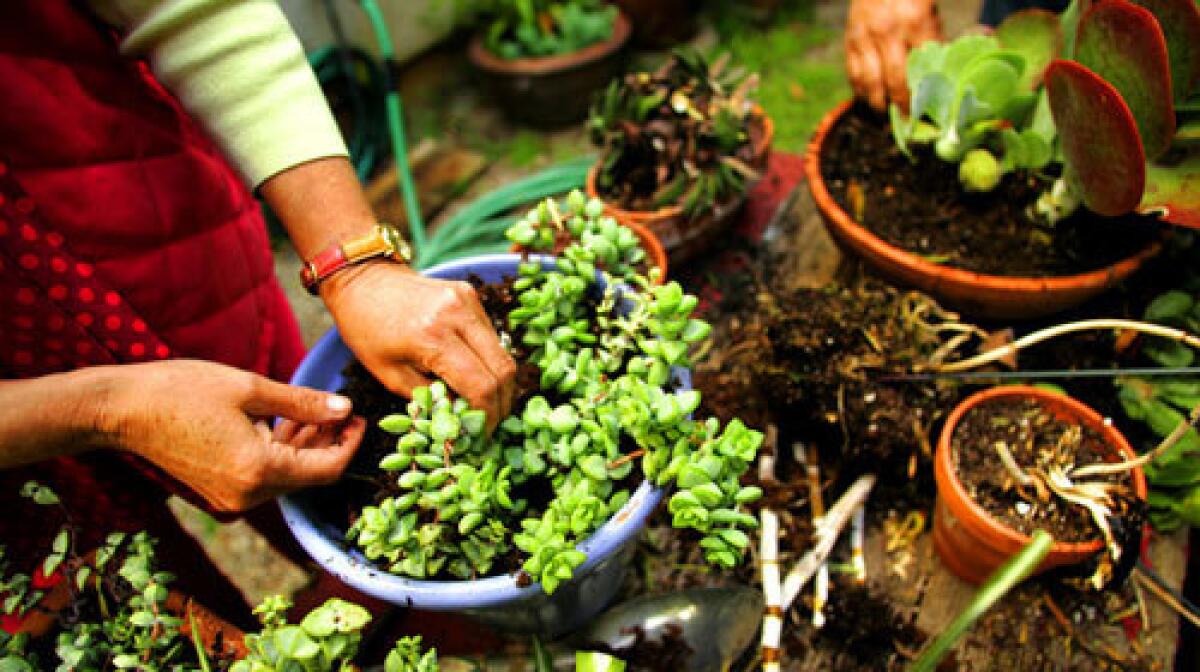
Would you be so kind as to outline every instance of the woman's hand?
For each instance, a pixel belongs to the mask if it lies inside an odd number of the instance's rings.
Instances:
[[[100,444],[121,448],[144,457],[193,489],[219,512],[242,512],[287,491],[336,481],[364,437],[365,420],[351,415],[351,402],[344,397],[306,388],[286,385],[224,365],[194,360],[173,360],[146,364],[106,367],[110,380],[96,410]],[[272,432],[268,424],[274,416],[286,419]]]
[[[851,0],[845,35],[846,60],[847,72],[856,95],[866,99],[875,110],[883,111],[890,100],[907,110],[909,95],[906,78],[906,62],[908,51],[928,40],[941,40],[941,28],[934,0]]]
[[[338,324],[343,339],[365,367],[392,391],[408,397],[414,387],[430,384],[429,374],[442,379],[474,408],[485,410],[489,429],[509,414],[515,386],[516,365],[510,355],[505,351],[473,288],[465,282],[450,282],[426,278],[399,264],[381,261],[346,269],[322,283],[320,292]]]

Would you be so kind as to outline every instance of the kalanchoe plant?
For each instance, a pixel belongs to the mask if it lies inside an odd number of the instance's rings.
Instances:
[[[701,531],[708,560],[729,567],[742,558],[748,541],[744,531],[757,523],[739,507],[762,494],[755,488],[740,488],[738,480],[755,456],[763,436],[735,421],[722,430],[715,418],[702,422],[689,418],[700,404],[699,392],[673,389],[672,367],[688,367],[690,348],[709,336],[710,326],[691,316],[698,302],[674,283],[658,286],[639,276],[622,288],[602,269],[603,291],[596,285],[597,270],[609,266],[613,235],[577,195],[568,202],[569,215],[598,223],[599,235],[589,236],[586,223],[552,267],[533,260],[521,263],[512,285],[518,304],[508,314],[506,340],[540,371],[539,392],[528,395],[490,438],[483,435],[484,415],[451,398],[441,381],[415,391],[404,413],[382,418],[379,427],[398,436],[395,451],[382,458],[380,468],[394,474],[395,489],[374,506],[366,507],[348,531],[348,538],[391,572],[418,578],[446,574],[463,579],[487,575],[497,559],[515,547],[524,559],[522,568],[549,593],[571,577],[587,556],[575,547],[627,504],[635,468],[659,486],[680,485],[670,507],[676,525]],[[543,204],[509,232],[515,241],[541,237],[557,216],[552,202]],[[539,504],[514,493],[550,490],[550,501]]]
[[[1064,58],[1052,62],[1046,72],[1046,89],[1061,143],[1064,166],[1063,183],[1056,188],[1071,203],[1079,201],[1098,214],[1112,216],[1134,212],[1158,214],[1164,221],[1200,228],[1200,153],[1178,141],[1194,136],[1197,124],[1192,96],[1200,79],[1200,10],[1193,0],[1143,0],[1136,3],[1123,0],[1075,1],[1064,19],[1069,42]]]
[[[646,260],[646,252],[633,230],[619,224],[614,218],[604,215],[603,203],[598,199],[589,199],[577,188],[569,194],[566,200],[566,213],[562,212],[554,200],[546,200],[530,211],[507,232],[508,239],[526,251],[550,254],[566,251],[566,244],[573,240],[582,244],[573,250],[573,262],[587,261],[581,255],[589,252],[595,266],[628,283],[636,283],[641,275],[639,268]],[[656,273],[660,269],[651,269],[650,273]]]
[[[728,57],[710,61],[694,49],[678,49],[660,69],[652,73],[632,73],[613,81],[594,104],[588,124],[594,143],[603,149],[597,184],[601,196],[625,209],[650,210],[679,203],[688,217],[697,217],[742,195],[756,175],[754,139],[762,135],[764,119],[749,97],[757,82],[757,77],[728,66]]]
[[[439,667],[436,649],[422,650],[422,638],[418,636],[412,636],[399,639],[385,660],[385,672],[439,672]]]
[[[476,0],[467,4],[470,13],[477,15],[476,21],[485,22],[484,42],[489,51],[504,59],[551,56],[571,53],[607,39],[612,35],[618,10],[616,6],[599,0]]]
[[[910,115],[905,116],[895,104],[890,107],[891,125],[898,148],[909,154],[911,145],[932,143],[939,159],[961,165],[959,175],[965,189],[972,191],[991,191],[1005,174],[1017,169],[1040,170],[1051,161],[1054,129],[1045,100],[1039,100],[1040,73],[1057,42],[1056,20],[1046,13],[1016,14],[1001,26],[996,36],[968,35],[949,43],[928,42],[911,51],[907,63],[907,77],[911,95]]]
[[[230,668],[231,672],[326,672],[353,670],[351,662],[361,642],[361,632],[371,619],[369,613],[360,606],[333,598],[307,614],[298,625],[288,623],[285,614],[292,604],[278,595],[265,600],[254,610],[263,626],[261,632],[244,636],[249,654],[245,659],[238,661]]]

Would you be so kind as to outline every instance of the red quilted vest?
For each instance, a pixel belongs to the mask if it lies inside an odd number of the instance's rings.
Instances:
[[[286,380],[304,352],[295,321],[274,276],[269,242],[257,203],[198,125],[152,77],[144,64],[121,56],[114,33],[68,0],[22,0],[0,3],[0,301],[0,378],[30,377],[90,365],[132,362],[175,356],[210,359]],[[169,479],[124,455],[97,453],[0,473],[0,505],[7,514],[19,509],[15,490],[31,477],[55,486],[86,533],[80,544],[90,544],[105,530],[147,528],[166,536],[173,524],[164,504]],[[0,514],[0,541],[19,556],[55,527],[27,517]]]

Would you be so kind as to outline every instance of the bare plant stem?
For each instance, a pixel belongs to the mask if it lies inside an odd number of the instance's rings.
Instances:
[[[993,446],[1006,470],[1020,486],[1034,486],[1035,479],[1018,465],[1006,444],[1001,441],[997,441]]]
[[[866,583],[866,570],[864,550],[865,534],[865,503],[854,512],[851,522],[851,539],[853,576],[856,582],[861,585]]]
[[[1151,323],[1122,319],[1092,319],[1057,325],[1031,333],[1021,338],[971,358],[938,366],[936,370],[949,373],[968,370],[1003,359],[1025,348],[1043,341],[1070,333],[1089,330],[1112,329],[1127,330],[1162,337],[1181,342],[1193,348],[1200,348],[1200,338],[1186,331]]]
[[[1188,417],[1182,421],[1153,449],[1136,458],[1115,463],[1091,464],[1071,471],[1071,477],[1075,479],[1092,476],[1119,473],[1143,466],[1155,460],[1177,444],[1189,430],[1195,427],[1200,421],[1200,405],[1196,405],[1189,413]]]
[[[829,510],[824,518],[821,528],[814,533],[815,545],[796,564],[788,574],[783,585],[782,608],[785,612],[792,604],[802,588],[826,560],[839,535],[849,520],[853,512],[862,505],[870,493],[876,481],[875,474],[866,474],[858,478]]]
[[[1190,610],[1184,607],[1176,597],[1162,587],[1143,571],[1141,567],[1136,567],[1134,571],[1135,575],[1141,584],[1166,604],[1173,610],[1191,622],[1195,627],[1200,627],[1200,618]]]
[[[815,447],[810,445],[806,451],[803,444],[797,443],[793,445],[793,452],[804,461],[810,498],[810,511],[815,534],[819,534],[825,514],[820,474],[819,456]],[[825,623],[824,606],[828,602],[829,586],[829,572],[827,563],[822,562],[815,577],[814,588],[812,623],[815,628],[821,628]]]
[[[765,605],[761,641],[762,671],[767,672],[778,672],[780,668],[781,651],[780,647],[783,613],[781,605],[781,591],[778,553],[779,525],[778,516],[770,509],[765,507],[760,511],[761,523],[760,559]]]

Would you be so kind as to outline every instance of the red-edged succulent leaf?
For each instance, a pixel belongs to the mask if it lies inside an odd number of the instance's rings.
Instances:
[[[1133,0],[1139,5],[1152,12],[1158,21],[1166,39],[1174,97],[1177,104],[1185,100],[1200,82],[1200,9],[1194,0]]]
[[[1138,210],[1148,214],[1158,214],[1162,220],[1179,225],[1194,228],[1200,228],[1200,154],[1193,153],[1182,160],[1170,163],[1153,163],[1148,166],[1144,196]]]
[[[1133,114],[1147,157],[1157,157],[1167,149],[1174,134],[1175,122],[1170,73],[1165,38],[1154,15],[1147,10],[1124,0],[1102,0],[1093,4],[1080,19],[1076,41],[1075,60],[1103,78],[1119,92]]]
[[[1059,18],[1054,14],[1044,10],[1032,9],[1015,13],[1006,18],[998,27],[996,34],[1003,48],[1022,55],[1026,62],[1021,83],[1027,88],[1034,88],[1041,83],[1045,67],[1058,56],[1061,45],[1061,32]]]
[[[1046,70],[1046,83],[1052,114],[1058,131],[1068,177],[1088,208],[1101,215],[1116,216],[1134,210],[1140,202],[1145,183],[1145,156],[1134,119],[1127,105],[1114,87],[1095,73],[1073,61],[1056,60]]]

